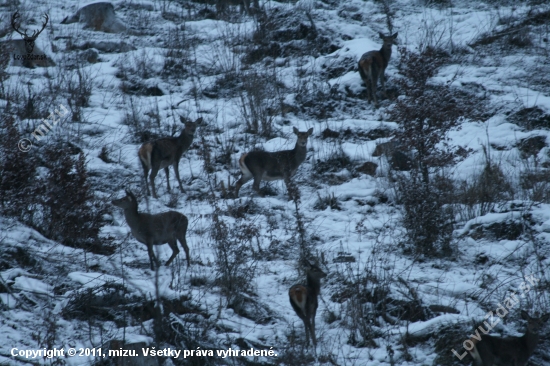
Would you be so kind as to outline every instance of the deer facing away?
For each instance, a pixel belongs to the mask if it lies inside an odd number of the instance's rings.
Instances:
[[[123,208],[126,221],[130,227],[132,235],[140,242],[146,244],[151,266],[151,270],[154,270],[154,264],[159,268],[160,264],[154,254],[153,249],[153,245],[160,245],[168,243],[173,251],[171,256],[166,263],[166,266],[170,265],[174,258],[178,255],[179,251],[177,244],[178,239],[186,254],[187,265],[190,266],[189,249],[186,240],[186,233],[188,225],[188,220],[186,216],[176,211],[170,211],[157,214],[139,213],[137,199],[131,191],[126,190],[126,196],[112,201],[113,205]]]
[[[392,52],[392,45],[397,44],[396,40],[398,33],[389,36],[379,33],[380,38],[383,40],[383,45],[379,51],[370,51],[362,55],[362,56],[358,63],[360,75],[366,86],[367,92],[367,98],[370,103],[374,100],[375,106],[378,106],[378,101],[376,95],[378,78],[380,79],[383,89],[384,96],[386,97],[385,78],[385,69],[387,68]]]
[[[138,152],[139,159],[143,169],[148,196],[150,194],[147,177],[150,170],[150,182],[154,197],[157,198],[156,190],[154,181],[160,169],[164,169],[166,175],[168,192],[170,190],[168,166],[172,165],[181,191],[184,192],[179,174],[179,162],[184,152],[188,150],[192,143],[197,126],[202,123],[202,118],[197,119],[195,122],[187,121],[180,115],[180,120],[185,126],[180,135],[176,137],[161,138],[156,140],[144,143],[140,148]]]
[[[309,344],[310,334],[314,346],[316,346],[315,323],[315,318],[318,305],[318,297],[320,293],[320,280],[328,275],[316,265],[313,265],[306,260],[305,259],[304,264],[307,277],[307,282],[306,286],[298,284],[292,286],[289,290],[289,298],[291,305],[298,316],[304,322],[306,337],[306,344]]]
[[[306,157],[308,137],[314,132],[312,127],[306,132],[301,132],[294,126],[293,131],[298,137],[294,149],[274,152],[258,151],[253,151],[242,155],[239,161],[240,168],[242,172],[242,175],[235,185],[235,197],[237,197],[241,186],[253,178],[253,188],[260,196],[264,196],[260,191],[260,181],[270,181],[284,179],[286,184]]]
[[[504,338],[487,335],[482,335],[481,340],[474,338],[469,339],[474,343],[474,348],[468,352],[473,356],[476,366],[510,365],[513,366],[525,366],[529,358],[533,353],[537,345],[539,338],[539,332],[544,324],[549,319],[550,314],[546,314],[539,318],[530,317],[523,309],[520,316],[527,321],[527,327],[524,335],[520,337],[512,337]]]

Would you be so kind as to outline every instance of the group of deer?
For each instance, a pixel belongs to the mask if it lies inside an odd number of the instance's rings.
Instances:
[[[174,252],[165,265],[169,265],[179,252],[176,240],[179,240],[186,253],[189,265],[189,251],[185,238],[188,222],[186,215],[173,211],[155,215],[138,212],[138,206],[136,198],[128,189],[126,197],[113,201],[113,204],[124,209],[124,214],[134,236],[139,241],[147,245],[152,270],[158,262],[153,253],[153,246],[168,243]],[[253,179],[253,189],[261,196],[260,181],[284,180],[287,184],[291,177],[306,158],[308,137],[314,132],[312,128],[305,132],[301,132],[294,128],[293,132],[298,136],[294,149],[274,152],[254,151],[245,154],[240,158],[239,163],[242,175],[235,185],[235,197],[238,197],[239,191],[243,184]],[[179,162],[184,152],[190,148],[198,125],[202,123],[202,117],[193,122],[180,118],[181,122],[186,126],[178,137],[167,137],[144,143],[138,151],[138,156],[142,166],[147,193],[150,196],[149,185],[150,183],[153,197],[157,198],[155,179],[160,169],[164,169],[167,183],[167,190],[170,191],[169,174],[169,165],[173,166],[180,190],[184,191],[179,173]],[[384,43],[380,51],[371,51],[364,54],[359,62],[359,72],[367,87],[369,101],[373,99],[377,105],[376,90],[377,81],[380,77],[385,92],[384,73],[391,55],[391,47],[395,42],[398,33],[387,37],[380,33]],[[302,303],[297,300],[292,303],[297,304]]]
[[[146,244],[152,271],[155,265],[159,268],[159,262],[153,251],[153,246],[169,243],[173,253],[166,263],[167,267],[179,253],[178,240],[186,253],[187,265],[190,266],[189,249],[186,242],[186,234],[188,223],[187,217],[179,212],[173,211],[157,214],[139,213],[137,199],[128,189],[125,197],[111,201],[114,205],[124,209],[124,215],[134,237],[140,242]],[[261,196],[260,181],[283,180],[287,183],[306,157],[308,137],[312,134],[313,128],[303,133],[293,127],[293,132],[298,136],[294,149],[274,152],[252,151],[241,156],[239,163],[242,174],[235,187],[236,198],[242,185],[253,179],[253,189]],[[525,334],[521,337],[502,338],[486,335],[480,339],[473,339],[474,347],[470,352],[478,366],[508,365],[525,366],[538,342],[540,327],[549,319],[549,314],[533,319],[523,310],[521,316],[528,321]],[[166,175],[168,192],[170,188],[168,167],[172,164],[181,192],[183,188],[179,174],[179,162],[183,154],[191,145],[198,125],[202,122],[202,117],[194,122],[187,121],[180,117],[185,126],[179,137],[163,138],[144,143],[137,153],[143,169],[148,196],[150,195],[148,177],[150,182],[153,196],[157,198],[154,180],[162,167]],[[320,291],[320,280],[328,275],[319,268],[306,260],[302,263],[306,271],[306,285],[296,284],[289,289],[289,300],[293,309],[304,324],[307,344],[310,338],[316,347],[315,319]],[[367,85],[367,97],[377,105],[376,90],[377,81],[380,77],[385,92],[384,73],[391,55],[391,47],[395,42],[398,33],[387,37],[380,33],[384,43],[380,51],[371,51],[364,54],[359,62],[360,75]]]
[[[177,242],[178,240],[186,253],[187,265],[190,266],[189,249],[186,242],[186,235],[188,220],[186,216],[176,211],[170,211],[158,214],[138,213],[138,203],[134,194],[126,189],[126,196],[112,201],[113,205],[120,207],[124,210],[124,215],[134,237],[140,242],[146,245],[152,270],[160,265],[153,251],[153,246],[169,243],[173,253],[166,263],[167,267],[179,253]],[[261,196],[260,181],[270,181],[283,179],[287,183],[306,157],[308,137],[313,133],[313,127],[304,133],[293,127],[293,132],[298,136],[294,149],[274,152],[254,151],[245,154],[238,160],[242,175],[235,185],[235,196],[236,198],[242,185],[253,179],[253,188]],[[142,166],[147,192],[150,196],[149,183],[154,197],[157,198],[155,179],[160,169],[164,169],[166,175],[168,192],[170,190],[168,166],[172,165],[181,191],[184,192],[179,173],[179,162],[183,154],[191,145],[198,125],[202,123],[201,117],[194,122],[187,121],[180,117],[185,127],[178,137],[163,138],[144,143],[137,153]],[[314,345],[316,344],[315,329],[315,317],[318,304],[317,299],[320,292],[320,279],[327,276],[317,265],[304,261],[307,281],[306,285],[295,285],[290,288],[289,293],[290,302],[296,313],[304,323],[307,343],[311,337]]]

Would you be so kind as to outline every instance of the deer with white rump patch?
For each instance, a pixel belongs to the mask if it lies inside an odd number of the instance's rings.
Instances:
[[[154,181],[160,169],[164,169],[166,175],[168,192],[170,190],[168,166],[172,165],[174,169],[175,173],[181,192],[184,192],[179,174],[179,162],[184,152],[188,150],[192,143],[197,126],[203,122],[201,117],[194,122],[188,121],[180,116],[180,121],[186,126],[178,137],[161,138],[156,140],[144,143],[139,149],[138,154],[143,169],[148,196],[150,193],[147,180],[149,171],[151,171],[150,176],[150,182],[154,197],[157,198],[156,190]]]
[[[378,106],[378,102],[376,94],[378,79],[380,79],[383,89],[383,93],[386,98],[385,77],[385,69],[387,68],[392,52],[392,45],[397,44],[396,39],[398,32],[388,37],[379,32],[379,36],[383,41],[383,45],[379,51],[370,51],[362,55],[362,56],[358,63],[360,75],[366,86],[367,92],[367,98],[370,103],[374,100],[375,106]]]
[[[320,293],[320,280],[328,275],[316,265],[313,265],[306,260],[304,260],[304,266],[306,270],[307,283],[305,286],[298,284],[292,286],[289,290],[289,298],[291,305],[298,316],[304,322],[306,337],[306,344],[309,345],[310,334],[314,346],[316,346],[315,323],[315,318],[318,305],[318,297]]]
[[[253,178],[253,188],[260,196],[264,196],[260,191],[260,183],[262,180],[267,181],[279,180],[284,179],[287,184],[291,177],[306,158],[308,137],[314,132],[312,127],[306,132],[301,132],[294,126],[293,131],[298,137],[294,149],[274,152],[258,151],[253,151],[242,155],[239,161],[240,168],[242,172],[242,175],[235,185],[235,197],[237,197],[241,186]]]
[[[473,349],[467,351],[473,356],[476,366],[492,366],[497,365],[526,366],[529,358],[533,354],[539,340],[539,333],[546,321],[550,318],[550,314],[546,314],[538,318],[530,317],[526,311],[522,310],[521,317],[528,322],[524,336],[518,337],[512,337],[504,338],[487,335],[482,335],[480,341],[479,337],[473,337],[469,339],[474,345]]]
[[[161,266],[153,251],[153,245],[169,244],[173,252],[166,264],[167,267],[178,254],[179,250],[177,244],[178,239],[186,254],[187,265],[190,266],[189,249],[186,240],[186,233],[188,225],[188,220],[186,216],[176,211],[170,211],[157,214],[139,213],[137,199],[131,191],[126,190],[126,196],[112,201],[113,205],[123,208],[126,221],[130,228],[133,236],[140,242],[146,244],[152,271],[155,263],[157,268]]]

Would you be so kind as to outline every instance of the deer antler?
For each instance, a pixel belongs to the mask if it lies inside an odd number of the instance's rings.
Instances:
[[[36,39],[40,33],[44,30],[48,23],[49,18],[47,14],[45,12],[44,16],[46,19],[42,27],[39,31],[33,31],[33,34],[31,38]]]
[[[18,28],[16,24],[16,22],[17,18],[21,18],[18,12],[15,12],[12,17],[11,23],[14,30],[21,35],[26,39],[30,39],[35,40],[38,36],[45,28],[46,27],[49,20],[49,18],[47,14],[43,14],[46,19],[42,27],[39,31],[35,30],[32,35],[32,36],[28,37],[26,29],[23,34]]]
[[[24,37],[27,37],[26,30],[25,33],[21,33],[18,28],[16,24],[17,17],[18,18],[20,18],[20,16],[18,12],[15,12],[12,16],[11,24],[14,30],[18,33]]]

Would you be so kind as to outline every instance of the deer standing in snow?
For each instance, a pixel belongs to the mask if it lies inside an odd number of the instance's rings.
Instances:
[[[187,121],[180,115],[180,121],[186,126],[178,137],[172,137],[162,138],[152,141],[144,143],[139,149],[138,154],[143,170],[145,178],[145,182],[147,190],[147,194],[150,195],[147,179],[150,170],[150,182],[154,197],[157,198],[156,190],[154,181],[160,169],[164,169],[166,175],[168,192],[170,190],[168,166],[172,165],[174,169],[175,173],[181,192],[184,192],[179,174],[179,162],[184,152],[188,150],[192,143],[197,126],[202,123],[202,118],[197,119],[195,122]]]
[[[533,353],[539,340],[539,332],[542,328],[545,322],[550,318],[550,314],[546,314],[538,318],[530,317],[526,311],[521,310],[521,318],[527,320],[527,326],[524,335],[520,337],[512,337],[504,338],[487,335],[482,335],[480,341],[477,337],[469,339],[475,344],[473,350],[467,351],[473,356],[476,366],[510,365],[517,366],[526,366],[528,360]]]
[[[316,265],[313,265],[306,260],[304,260],[304,266],[306,270],[307,282],[305,286],[300,284],[293,285],[289,290],[289,298],[291,305],[298,316],[304,322],[306,337],[306,344],[309,344],[310,334],[314,346],[316,346],[315,323],[315,318],[318,305],[318,297],[320,293],[320,280],[328,275]]]
[[[367,90],[367,98],[370,103],[374,100],[375,107],[379,106],[376,94],[378,78],[381,81],[384,95],[386,98],[385,77],[385,69],[387,68],[392,52],[392,45],[397,44],[396,39],[398,32],[390,36],[386,36],[381,33],[378,34],[383,41],[383,45],[379,51],[370,51],[362,55],[362,56],[358,63],[360,75],[366,86]]]
[[[237,197],[241,186],[253,178],[253,188],[260,196],[264,196],[260,191],[260,181],[270,181],[284,179],[287,184],[300,165],[306,159],[308,137],[314,132],[312,127],[306,132],[301,132],[294,126],[293,131],[298,137],[294,149],[274,152],[258,151],[254,151],[243,154],[239,161],[240,168],[242,172],[242,175],[235,185],[235,197]]]
[[[178,239],[186,254],[187,265],[190,266],[189,249],[186,240],[186,233],[188,225],[188,220],[186,216],[176,211],[170,211],[157,214],[139,213],[137,199],[131,191],[126,190],[126,196],[112,201],[113,205],[123,208],[126,221],[130,228],[133,236],[140,242],[146,244],[151,266],[151,270],[154,270],[154,264],[159,268],[160,264],[153,251],[153,245],[169,244],[173,252],[166,264],[167,267],[178,254],[179,250],[177,244]]]

